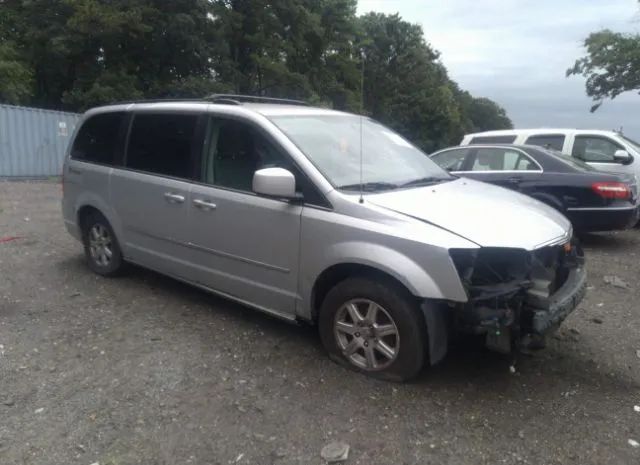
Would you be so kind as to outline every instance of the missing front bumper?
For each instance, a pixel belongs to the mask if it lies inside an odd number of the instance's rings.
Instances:
[[[561,288],[552,295],[547,304],[541,307],[525,307],[525,312],[530,313],[531,320],[530,327],[531,333],[538,335],[543,335],[556,328],[566,319],[568,315],[576,309],[586,294],[587,286],[587,273],[583,266],[571,270],[567,279]]]
[[[460,307],[457,313],[456,325],[459,330],[476,334],[485,334],[488,347],[503,353],[511,351],[512,347],[542,346],[545,335],[555,330],[580,303],[586,294],[587,280],[583,254],[579,244],[573,242],[546,247],[530,252],[508,249],[483,249],[471,257],[458,252],[452,255],[464,280],[470,300]],[[531,340],[539,342],[530,344]]]

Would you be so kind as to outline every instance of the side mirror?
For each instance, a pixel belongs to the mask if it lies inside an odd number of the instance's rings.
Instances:
[[[282,168],[267,168],[258,170],[254,173],[252,187],[254,192],[267,196],[281,198],[293,199],[298,197],[295,190],[295,176],[289,171]]]
[[[614,160],[617,162],[624,164],[628,163],[631,159],[631,155],[625,150],[617,150],[614,154]]]

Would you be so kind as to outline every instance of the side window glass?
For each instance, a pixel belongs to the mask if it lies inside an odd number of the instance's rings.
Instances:
[[[565,140],[565,135],[535,135],[529,137],[524,143],[528,145],[533,145],[555,150],[561,152],[563,148]]]
[[[462,168],[465,159],[468,153],[469,149],[456,149],[442,152],[432,157],[432,160],[442,168],[448,171],[460,171]]]
[[[615,162],[614,156],[616,151],[622,149],[622,147],[611,140],[603,137],[591,136],[576,136],[573,147],[572,156],[581,160],[589,162]]]
[[[516,167],[514,168],[515,170],[530,171],[539,171],[540,169],[532,160],[527,157],[521,155],[519,159],[518,160]]]
[[[79,160],[109,165],[114,164],[115,151],[117,143],[119,131],[124,117],[124,112],[116,112],[95,115],[89,118],[80,129],[74,141],[71,151],[71,157]]]
[[[503,171],[536,170],[538,169],[534,162],[520,152],[508,149],[490,148],[482,148],[477,150],[474,162],[472,167],[472,171]]]
[[[296,190],[303,194],[305,204],[328,208],[330,205],[308,178],[302,174],[295,164],[262,134],[258,130],[247,124],[236,120],[217,118],[209,118],[201,166],[201,179],[204,183],[252,193],[253,176],[256,171],[263,168],[278,167],[286,169],[294,174],[296,181]]]
[[[482,148],[477,150],[472,168],[472,171],[499,171],[504,170],[505,158],[505,151],[495,148]]]
[[[502,170],[517,170],[518,163],[521,157],[521,153],[510,151],[506,151],[504,154],[504,160]]]
[[[195,132],[198,116],[190,114],[152,114],[143,113],[135,115],[130,135],[126,159],[126,166],[132,169],[172,177],[188,179],[192,177],[192,151],[195,140]]]
[[[512,144],[516,140],[516,136],[514,135],[512,136],[477,136],[471,139],[472,140],[468,143],[472,145],[489,144]]]
[[[205,183],[245,191],[252,191],[253,176],[256,170],[272,167],[279,167],[287,169],[293,172],[292,164],[261,134],[251,126],[238,121],[212,118],[209,123],[207,139],[208,141],[202,161],[202,178]]]

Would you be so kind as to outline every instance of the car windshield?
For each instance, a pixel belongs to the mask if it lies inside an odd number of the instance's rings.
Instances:
[[[361,184],[366,191],[386,190],[405,187],[439,183],[455,178],[434,163],[421,151],[393,131],[374,121],[354,115],[343,114],[323,115],[303,115],[274,116],[270,119],[286,134],[322,173],[334,187],[347,190],[358,190]],[[361,142],[362,140],[362,183],[360,178]]]
[[[640,153],[640,143],[636,142],[635,140],[631,139],[628,137],[621,134],[619,134],[619,138],[620,137],[633,147],[634,149],[635,150]]]

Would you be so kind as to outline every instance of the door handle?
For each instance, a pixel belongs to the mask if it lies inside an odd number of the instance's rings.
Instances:
[[[68,172],[74,174],[82,174],[83,172],[81,169],[70,166],[69,165]]]
[[[193,202],[194,206],[203,210],[213,210],[217,207],[214,203],[206,201],[202,199],[194,199]]]
[[[169,192],[168,192],[163,195],[168,202],[173,203],[179,204],[184,203],[185,199],[186,198],[182,195]]]
[[[515,184],[519,183],[522,181],[522,177],[515,176],[513,177],[508,178],[508,182]]]

